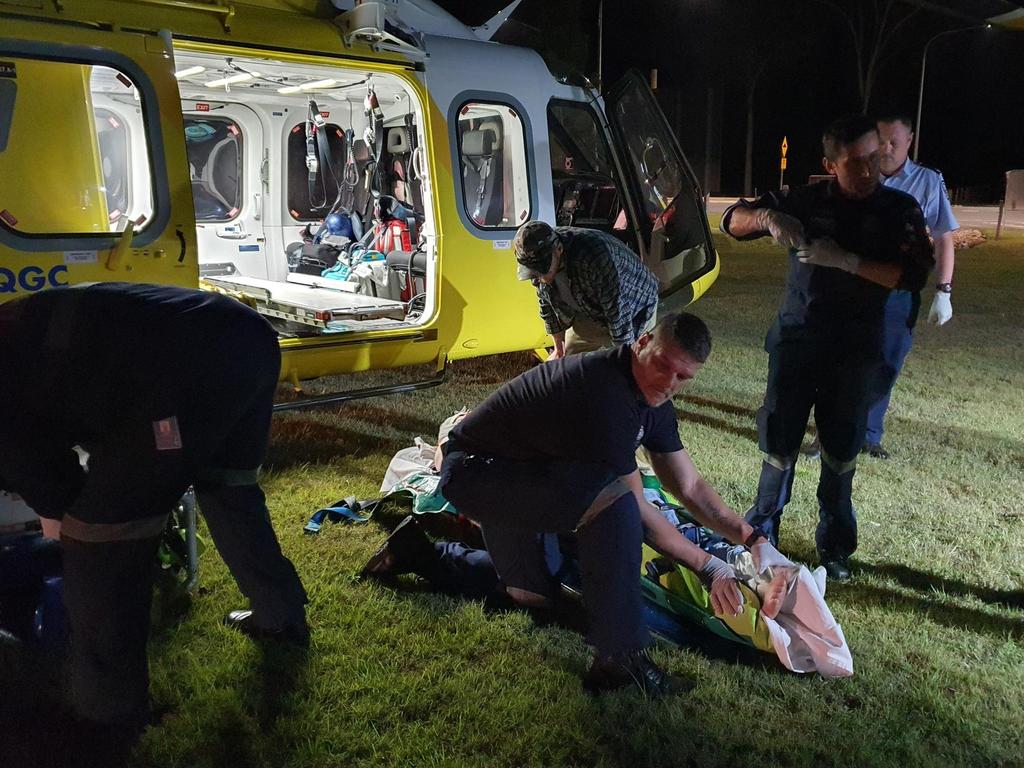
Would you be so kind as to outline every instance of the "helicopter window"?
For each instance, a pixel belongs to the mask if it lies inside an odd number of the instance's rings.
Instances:
[[[107,208],[112,216],[128,210],[131,184],[130,167],[129,140],[127,124],[121,120],[109,109],[95,109],[95,128],[98,140],[102,172],[104,177]]]
[[[346,161],[345,131],[338,124],[328,123],[323,127],[320,137],[326,137],[326,149],[329,163],[325,164],[321,161],[322,154],[318,145],[313,144],[313,151],[316,161],[316,172],[311,174],[307,161],[306,122],[299,122],[289,133],[287,143],[287,206],[293,219],[301,221],[320,220],[330,212],[338,197],[339,182],[343,179]]]
[[[530,194],[527,169],[525,128],[521,118],[514,108],[501,104],[467,103],[460,109],[457,135],[461,168],[463,198],[466,212],[473,223],[481,228],[496,229],[516,228],[530,217]]]
[[[243,156],[243,142],[241,130],[235,122],[229,119],[186,116],[184,123],[186,143],[196,222],[227,222],[237,217],[241,209],[243,197],[242,176]]]
[[[153,217],[154,200],[149,147],[140,89],[128,75],[107,65],[6,57],[1,65],[14,85],[0,122],[7,126],[7,147],[0,155],[0,176],[4,181],[0,194],[0,225],[25,234],[100,234],[123,231],[130,221],[139,234]],[[54,104],[60,104],[60,130],[47,130],[54,122]]]
[[[615,234],[635,247],[631,228],[627,227],[621,192],[621,187],[606,138],[593,110],[584,103],[558,100],[550,102],[547,110],[550,154],[556,221],[557,225],[596,228]]]

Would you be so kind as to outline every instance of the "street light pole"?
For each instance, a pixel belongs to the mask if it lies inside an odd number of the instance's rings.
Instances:
[[[925,44],[922,59],[916,120],[914,127],[914,136],[913,159],[916,163],[918,158],[921,127],[923,96],[927,58],[929,49],[932,43],[940,37],[957,33],[982,29],[990,29],[992,24],[983,24],[974,26],[943,31],[930,38]]]

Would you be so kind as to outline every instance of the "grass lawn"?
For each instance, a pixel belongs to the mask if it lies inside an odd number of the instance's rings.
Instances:
[[[455,364],[448,383],[434,390],[276,417],[265,485],[279,536],[308,588],[314,640],[308,657],[284,648],[261,648],[219,624],[224,612],[243,605],[235,586],[212,547],[201,559],[201,586],[188,613],[156,631],[150,649],[153,698],[171,713],[142,739],[135,762],[148,766],[436,766],[1024,765],[1024,319],[1020,301],[1024,269],[1024,239],[1007,239],[959,253],[953,323],[941,329],[922,323],[894,398],[886,440],[892,460],[862,460],[854,487],[861,534],[857,576],[847,584],[829,586],[829,603],[853,650],[856,674],[834,682],[697,651],[658,646],[658,661],[699,681],[692,695],[650,704],[632,690],[590,699],[578,683],[590,655],[582,638],[564,629],[536,627],[524,613],[485,614],[481,606],[412,588],[396,592],[352,577],[385,536],[381,519],[362,527],[328,526],[315,538],[301,534],[311,511],[345,495],[373,497],[391,455],[419,434],[431,439],[440,420],[462,404],[472,405],[533,362],[526,354]],[[743,511],[753,498],[760,462],[753,417],[765,387],[764,333],[771,322],[784,276],[784,253],[764,241],[742,244],[719,240],[723,276],[694,309],[708,322],[716,339],[712,356],[695,383],[677,400],[681,434],[697,465],[735,509]],[[27,650],[0,650],[0,698],[44,707],[55,681],[44,659]],[[817,463],[799,462],[794,498],[784,519],[781,549],[795,558],[812,562]]]

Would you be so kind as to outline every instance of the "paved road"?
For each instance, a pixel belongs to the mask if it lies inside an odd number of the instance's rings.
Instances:
[[[963,228],[992,229],[996,228],[999,210],[997,206],[953,206],[954,213]],[[1003,228],[1018,234],[1024,230],[1024,209],[1019,208],[1015,211],[1004,210]],[[730,205],[735,202],[735,198],[718,197],[710,197],[708,205],[708,213],[721,213]]]

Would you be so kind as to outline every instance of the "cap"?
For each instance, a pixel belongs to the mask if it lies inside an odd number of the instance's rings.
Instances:
[[[518,264],[517,276],[519,280],[526,280],[548,272],[552,262],[553,247],[558,240],[558,236],[549,224],[542,221],[534,220],[525,223],[519,229],[513,239],[513,246]]]

